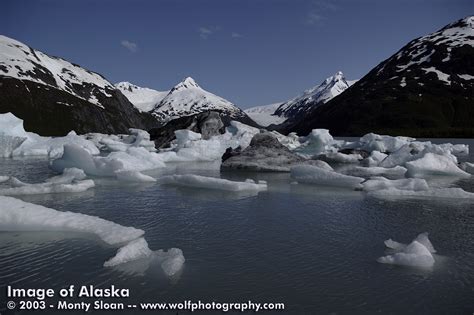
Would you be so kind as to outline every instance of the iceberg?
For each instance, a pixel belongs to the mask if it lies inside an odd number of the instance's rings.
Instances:
[[[107,244],[114,246],[120,246],[115,256],[111,258],[104,263],[104,267],[111,267],[137,260],[146,259],[157,259],[166,275],[171,277],[178,272],[182,267],[185,261],[181,249],[173,248],[167,251],[159,250],[154,252],[150,250],[146,241],[143,237],[145,231],[131,227],[126,227],[110,221],[94,216],[70,212],[64,212],[29,203],[10,197],[0,196],[0,231],[50,231],[77,232],[95,235]]]
[[[470,174],[464,171],[458,167],[453,158],[445,155],[436,154],[432,153],[426,153],[423,157],[406,163],[405,165],[407,169],[407,175],[410,177],[423,177],[433,175],[451,176],[466,177],[470,177]]]
[[[464,171],[472,175],[474,175],[474,163],[464,162],[462,164],[461,162],[460,168]]]
[[[70,169],[65,169],[63,174],[49,179],[45,183],[29,184],[23,182],[14,177],[10,177],[8,180],[0,181],[8,184],[12,187],[4,188],[0,188],[0,195],[8,196],[21,195],[49,194],[56,193],[76,193],[85,191],[95,186],[94,181],[92,180],[84,180],[85,176],[84,172],[79,169],[72,168]]]
[[[391,180],[384,177],[373,177],[362,183],[363,191],[375,191],[391,189],[405,190],[414,191],[427,191],[430,189],[426,180],[418,178],[403,179]]]
[[[378,258],[377,261],[381,263],[409,266],[427,268],[432,268],[435,262],[432,254],[436,252],[428,237],[428,233],[425,232],[420,234],[408,245],[396,242],[391,239],[389,239],[384,242],[387,247],[388,248],[395,251],[395,253]]]
[[[248,178],[245,182],[239,182],[222,179],[218,178],[195,175],[188,174],[186,175],[176,175],[164,176],[160,178],[160,183],[170,185],[176,185],[181,186],[202,188],[211,189],[223,190],[228,191],[260,191],[267,190],[267,183],[264,181],[260,181],[256,182]]]
[[[68,212],[63,212],[37,205],[25,202],[12,197],[0,196],[0,231],[65,231],[80,232],[95,235],[109,245],[120,245],[136,239],[143,235],[145,231],[131,227],[125,227],[110,221],[105,220],[97,217],[78,213]]]
[[[364,178],[351,176],[340,174],[334,171],[330,171],[316,166],[310,165],[299,165],[291,168],[291,178],[295,180],[300,183],[339,187],[356,189],[361,187],[361,183],[365,180]]]
[[[441,199],[457,199],[470,200],[474,199],[474,193],[464,191],[462,188],[430,188],[427,190],[408,190],[396,188],[388,188],[379,190],[369,191],[368,194],[370,196],[383,199],[398,198],[418,198]]]
[[[376,176],[383,175],[395,177],[403,177],[408,170],[404,167],[400,166],[396,166],[392,168],[387,168],[372,166],[374,167],[364,167],[357,166],[353,167],[350,167],[340,171],[344,174],[353,176],[366,177]]]

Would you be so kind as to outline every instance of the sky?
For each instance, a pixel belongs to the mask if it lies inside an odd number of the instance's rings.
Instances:
[[[470,0],[220,0],[12,0],[2,0],[2,17],[0,21],[0,33],[54,56],[59,56],[103,75],[111,82],[129,81],[135,84],[163,91],[168,90],[188,76],[192,76],[201,87],[231,101],[242,108],[284,101],[321,82],[341,69],[348,80],[361,78],[380,62],[388,58],[412,39],[435,31],[455,20],[474,14],[474,1]]]

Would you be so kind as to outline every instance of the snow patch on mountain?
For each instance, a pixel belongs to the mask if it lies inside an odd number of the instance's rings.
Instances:
[[[49,56],[18,41],[2,35],[0,35],[0,76],[11,77],[21,80],[26,80],[35,82],[62,90],[96,105],[103,108],[96,96],[100,93],[108,97],[112,97],[109,92],[115,89],[113,85],[100,75],[60,58]],[[78,87],[85,87],[90,86],[91,93],[80,93]]]
[[[154,108],[151,112],[161,123],[166,123],[170,121],[181,117],[190,116],[208,111],[215,111],[226,114],[233,118],[244,117],[246,116],[244,112],[232,103],[203,89],[191,78],[187,76],[187,78],[172,88],[169,92]]]
[[[266,127],[272,124],[276,124],[277,125],[283,123],[288,118],[276,115],[275,116],[275,112],[282,103],[275,103],[267,105],[258,106],[247,109],[243,111],[251,118],[260,125]]]
[[[159,91],[152,89],[144,87],[140,87],[136,85],[129,82],[120,82],[115,84],[115,87],[123,93],[127,98],[139,111],[144,112],[148,112],[154,109],[154,108],[170,91]]]

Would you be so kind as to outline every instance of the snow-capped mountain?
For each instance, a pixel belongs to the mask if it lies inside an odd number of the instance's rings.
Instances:
[[[237,120],[251,122],[253,121],[239,108],[232,103],[203,89],[191,78],[187,77],[181,82],[172,88],[169,92],[154,108],[151,113],[160,123],[165,124],[170,121],[178,118],[195,115],[203,112],[214,111]]]
[[[129,127],[144,128],[151,125],[152,121],[150,115],[141,115],[125,97],[107,80],[99,74],[88,70],[58,57],[53,57],[30,47],[16,40],[0,35],[0,113],[11,112],[24,121],[26,129],[44,135],[63,135],[72,130],[81,133],[94,131],[99,132],[126,132]]]
[[[144,112],[148,112],[154,109],[154,108],[170,91],[159,91],[149,88],[144,87],[140,87],[134,84],[127,82],[120,82],[115,84],[115,87],[123,93],[128,99],[139,111]]]
[[[342,93],[357,81],[350,81],[346,80],[342,72],[340,71],[326,79],[320,84],[303,92],[302,94],[280,105],[276,110],[274,114],[280,116],[291,118],[297,117],[303,115],[317,106],[325,103]]]
[[[243,111],[251,118],[261,126],[266,127],[272,124],[278,125],[284,122],[287,118],[283,116],[279,116],[274,113],[282,103],[275,103],[267,105],[258,106],[247,109]]]
[[[338,97],[320,106],[291,126],[285,131],[296,131],[305,135],[313,128],[328,128],[334,135],[360,135],[370,132],[437,137],[474,137],[474,16],[470,16],[450,24],[435,32],[413,40],[392,56],[378,65],[352,87]]]

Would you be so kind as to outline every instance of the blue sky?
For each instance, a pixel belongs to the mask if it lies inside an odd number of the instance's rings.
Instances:
[[[160,90],[167,90],[187,76],[191,76],[204,88],[233,102],[243,108],[286,100],[321,81],[339,70],[343,71],[348,79],[359,79],[380,62],[394,53],[410,40],[436,30],[453,21],[474,13],[474,2],[470,0],[307,0],[160,0],[156,1],[134,0],[2,0],[2,17],[0,21],[0,33],[12,37],[49,54],[59,56],[102,74],[112,82],[126,81]]]

